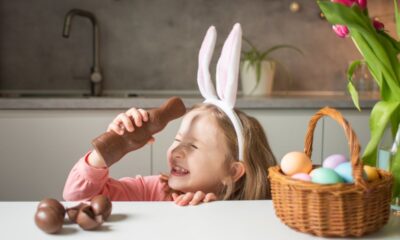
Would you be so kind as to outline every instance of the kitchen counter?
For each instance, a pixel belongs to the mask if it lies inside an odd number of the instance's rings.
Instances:
[[[238,239],[277,239],[281,240],[326,239],[298,232],[286,226],[275,216],[272,201],[220,201],[196,206],[180,207],[171,202],[113,202],[113,212],[108,221],[95,231],[84,231],[75,224],[64,224],[63,229],[59,234],[53,235],[46,234],[37,228],[34,222],[34,215],[38,202],[0,202],[0,214],[1,234],[3,239],[93,239],[161,239],[166,240],[171,239],[175,240],[184,239],[227,239],[231,240]],[[378,232],[362,237],[362,239],[400,239],[400,217],[391,216],[389,223]],[[65,202],[64,206],[72,206],[77,203]]]
[[[34,97],[12,98],[0,98],[0,109],[126,109],[133,106],[143,108],[153,108],[161,105],[166,99],[173,95],[151,95],[153,96],[125,97],[59,97]],[[325,106],[328,106],[340,109],[355,109],[350,96],[343,94],[277,94],[266,97],[239,97],[235,106],[241,109],[318,109]],[[360,104],[361,108],[371,109],[378,100],[377,97],[360,96]],[[196,103],[204,101],[200,96],[192,95],[194,96],[181,95],[177,92],[176,96],[181,96],[186,106],[189,107]]]

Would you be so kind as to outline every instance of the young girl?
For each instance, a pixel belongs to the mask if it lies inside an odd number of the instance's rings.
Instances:
[[[276,161],[270,148],[262,127],[257,120],[234,108],[237,86],[237,74],[239,62],[241,41],[241,32],[240,25],[236,24],[224,45],[217,69],[217,83],[218,99],[209,78],[208,67],[215,44],[216,33],[214,27],[210,27],[200,49],[199,60],[198,82],[201,93],[206,99],[205,103],[198,104],[186,113],[174,140],[167,152],[167,159],[170,170],[169,175],[128,178],[117,180],[110,178],[104,161],[95,150],[91,151],[76,164],[71,171],[64,189],[64,199],[70,201],[87,200],[98,194],[108,195],[113,201],[174,201],[179,205],[194,205],[215,200],[244,200],[271,199],[268,177],[268,167],[275,165]],[[118,115],[108,127],[108,131],[113,131],[121,135],[126,131],[131,132],[140,127],[148,121],[148,113],[142,109],[131,108],[126,113]]]

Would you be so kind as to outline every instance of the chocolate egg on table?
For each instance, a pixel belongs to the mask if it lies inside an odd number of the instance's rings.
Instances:
[[[295,179],[305,181],[309,181],[307,182],[311,181],[311,176],[309,174],[303,173],[297,173],[291,176],[291,177]]]
[[[103,223],[103,219],[102,215],[95,216],[95,215],[91,206],[85,206],[79,210],[76,220],[76,221],[79,225],[79,226],[85,230],[92,230],[98,227]]]
[[[55,199],[49,198],[45,198],[39,203],[37,209],[43,208],[50,207],[54,209],[63,217],[64,217],[66,211],[64,207],[60,202]]]
[[[103,216],[103,220],[108,220],[106,219],[110,216],[112,208],[112,204],[111,202],[106,196],[102,195],[98,195],[92,199],[90,204],[92,208],[95,215],[101,215]]]
[[[368,181],[374,181],[380,179],[379,174],[376,168],[375,167],[367,166],[369,165],[364,165],[364,172],[366,176]]]
[[[347,160],[345,156],[341,154],[334,154],[329,156],[323,161],[323,165],[321,165],[325,168],[329,168],[334,169],[339,165],[342,163],[347,162]]]
[[[312,182],[320,184],[332,184],[341,183],[344,181],[343,180],[333,169],[327,168],[318,168],[313,170],[312,181]]]
[[[76,223],[76,219],[79,211],[84,207],[85,207],[90,205],[83,203],[81,203],[77,205],[66,209],[66,214],[67,212],[68,217],[72,222]]]
[[[37,210],[37,211],[34,218],[35,222],[35,223],[39,228],[45,232],[50,234],[55,233],[61,230],[64,220],[64,216],[59,213],[55,208],[49,207],[42,207]]]
[[[295,174],[298,173],[309,173],[312,168],[312,162],[308,156],[305,153],[301,152],[288,152],[282,159],[280,164],[281,168],[281,169],[285,174],[290,176]]]

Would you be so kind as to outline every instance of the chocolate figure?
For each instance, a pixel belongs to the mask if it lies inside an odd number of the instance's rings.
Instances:
[[[186,113],[186,109],[181,99],[177,97],[172,97],[165,102],[160,108],[152,109],[148,111],[149,115],[149,122],[144,123],[143,127],[137,128],[132,132],[126,131],[122,136],[112,131],[104,133],[92,141],[92,144],[96,150],[103,159],[108,167],[120,160],[123,156],[129,152],[140,148],[146,144],[151,138],[155,134],[162,130],[167,124],[170,121],[180,117]]]

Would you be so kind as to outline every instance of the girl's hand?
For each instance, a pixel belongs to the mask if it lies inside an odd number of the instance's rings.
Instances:
[[[172,197],[175,203],[180,206],[193,205],[197,205],[201,203],[204,203],[214,201],[218,199],[214,193],[209,193],[205,194],[205,193],[201,191],[194,192],[196,193],[189,192],[182,194],[172,193]]]
[[[149,120],[149,116],[148,112],[143,109],[141,109],[131,108],[124,113],[120,113],[109,125],[107,129],[107,132],[113,131],[119,135],[123,135],[125,131],[132,132],[135,130],[135,127],[140,127],[144,124],[143,123],[148,121]],[[149,143],[150,143],[154,142],[154,138],[150,138]]]

